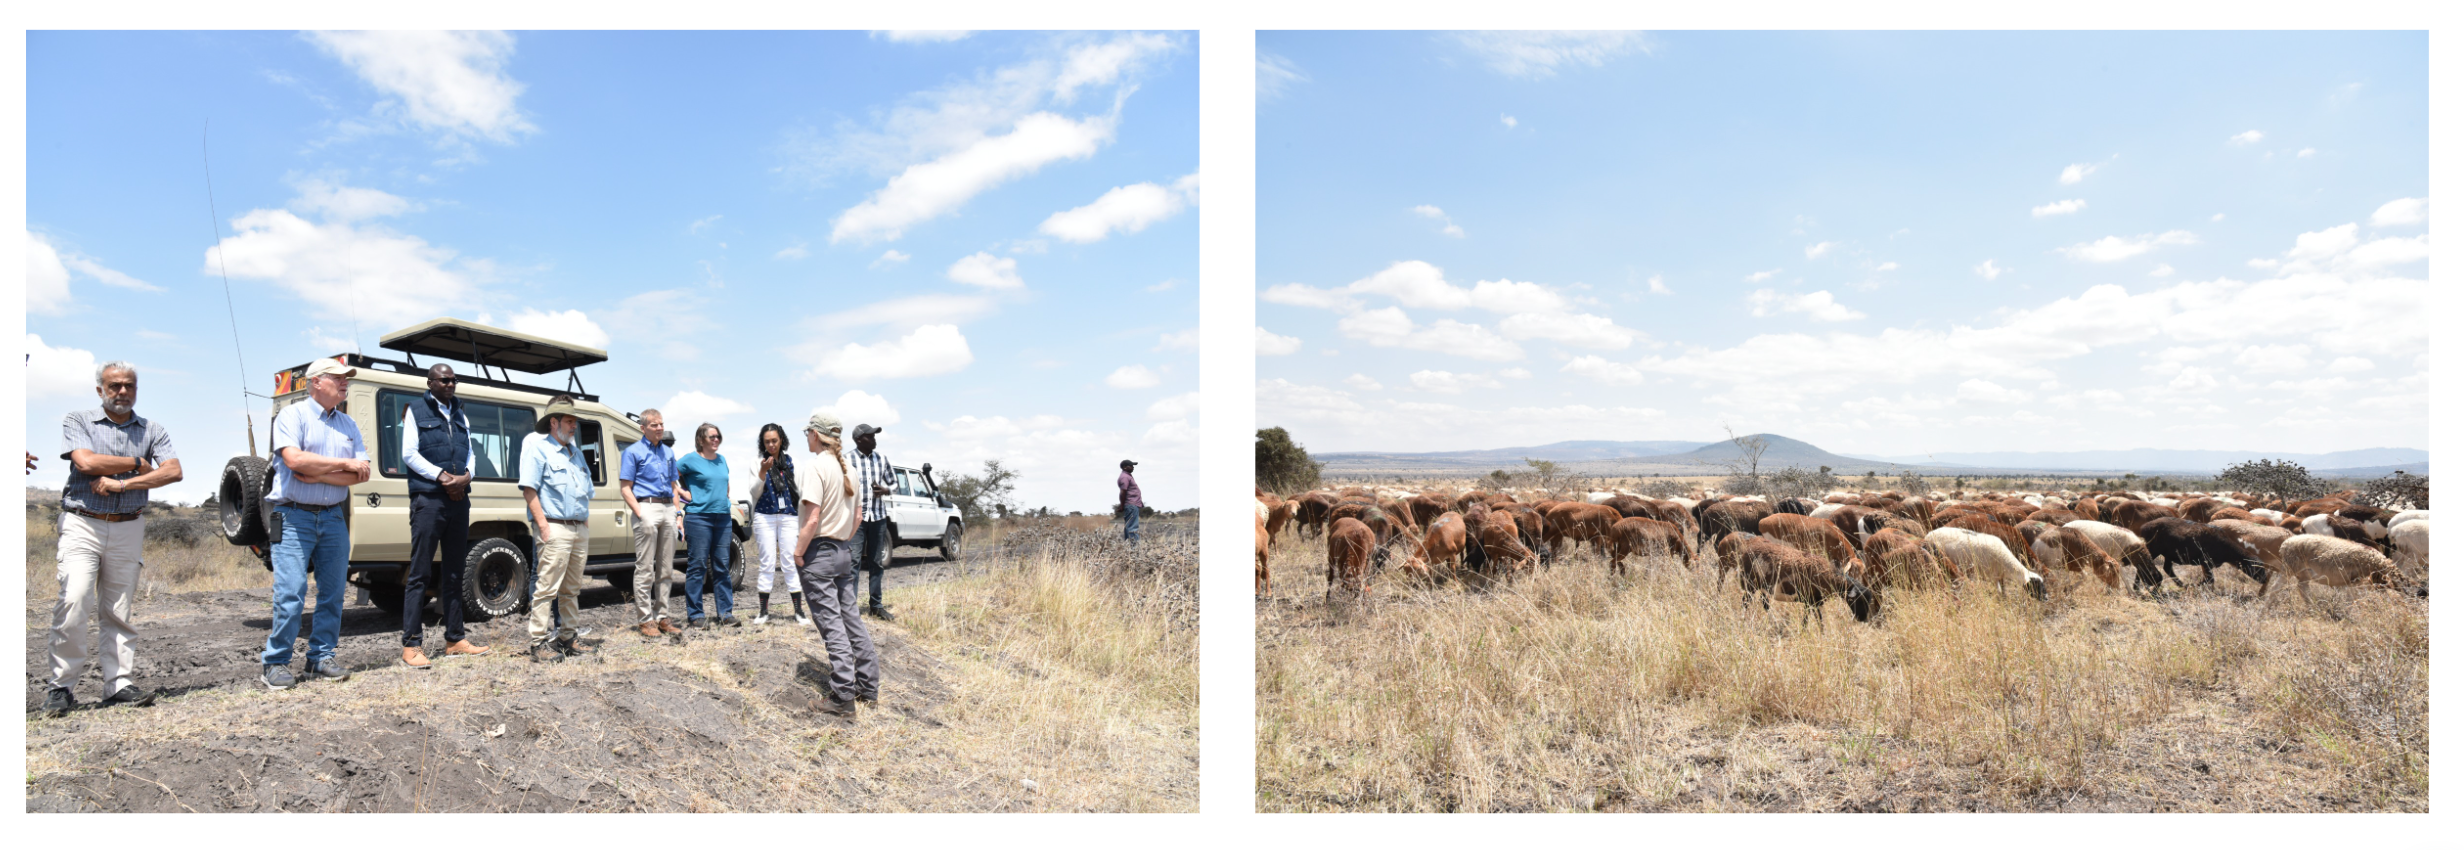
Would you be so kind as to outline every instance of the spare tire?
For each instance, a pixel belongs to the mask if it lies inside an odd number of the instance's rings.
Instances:
[[[217,495],[219,519],[223,535],[228,543],[235,545],[254,546],[266,543],[267,533],[263,501],[270,482],[270,468],[266,460],[252,456],[232,457],[225,466]]]
[[[463,572],[464,615],[467,620],[481,621],[516,613],[526,600],[531,564],[522,546],[508,539],[493,537],[476,542],[470,549]]]

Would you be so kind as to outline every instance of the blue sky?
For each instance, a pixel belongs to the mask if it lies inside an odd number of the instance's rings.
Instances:
[[[1259,33],[1258,423],[1284,426],[1313,451],[1423,451],[1533,445],[1568,439],[1702,439],[1768,430],[1853,454],[2158,447],[2318,452],[2381,446],[2428,447],[2427,37],[2420,33]]]
[[[446,314],[601,347],[612,362],[583,370],[584,384],[617,409],[663,408],[672,428],[721,424],[731,460],[750,470],[758,425],[795,423],[820,406],[887,427],[882,450],[898,462],[969,472],[995,457],[1020,470],[1019,500],[1060,510],[1105,510],[1120,458],[1138,458],[1148,503],[1168,510],[1196,504],[1197,46],[1194,33],[161,33],[32,33],[28,39],[28,435],[46,456],[64,410],[92,406],[92,364],[126,358],[141,368],[140,411],[168,423],[191,471],[169,498],[201,500],[225,459],[244,450],[240,379],[214,248],[228,265],[250,391],[268,393],[273,371],[353,347],[384,356],[375,341],[387,331]],[[210,119],[215,222],[209,215],[199,136]]]

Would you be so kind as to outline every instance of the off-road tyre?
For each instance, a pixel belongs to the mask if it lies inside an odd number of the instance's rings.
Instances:
[[[265,496],[270,483],[270,467],[265,459],[251,456],[232,457],[224,468],[217,495],[219,521],[224,538],[232,545],[247,546],[263,545],[267,539]]]
[[[741,596],[748,588],[747,575],[750,570],[745,561],[745,556],[747,547],[743,539],[731,542],[729,561],[731,573],[730,579],[733,585],[731,593]]]
[[[484,621],[520,611],[526,601],[524,591],[533,568],[523,547],[508,539],[491,537],[473,544],[466,559],[462,580],[463,607],[466,620]]]
[[[939,553],[944,561],[954,562],[959,560],[963,539],[963,528],[957,520],[952,520],[946,525],[939,542]]]

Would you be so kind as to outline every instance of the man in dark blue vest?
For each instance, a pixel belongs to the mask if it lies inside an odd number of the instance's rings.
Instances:
[[[444,657],[485,655],[491,648],[470,644],[465,635],[462,586],[468,547],[472,445],[470,423],[456,394],[457,377],[450,367],[439,362],[428,370],[428,393],[407,408],[403,424],[402,459],[410,495],[411,559],[404,573],[403,633],[403,664],[416,669],[428,669],[430,661],[423,651],[425,590],[435,587],[443,610],[446,645]],[[442,546],[441,564],[431,564]]]

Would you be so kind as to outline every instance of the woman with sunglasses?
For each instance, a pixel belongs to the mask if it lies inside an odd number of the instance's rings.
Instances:
[[[725,458],[717,452],[723,438],[720,429],[714,424],[704,422],[694,430],[694,451],[677,458],[678,481],[690,497],[683,518],[689,560],[686,578],[686,610],[689,628],[741,625],[733,615],[733,584],[728,574],[733,525],[729,507],[728,469]],[[707,584],[715,597],[710,619],[704,618],[703,595]]]

